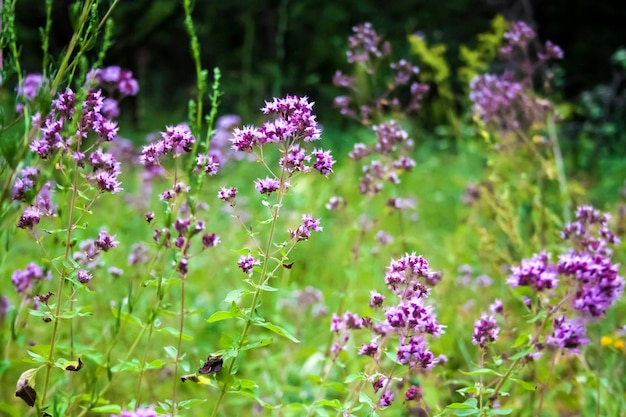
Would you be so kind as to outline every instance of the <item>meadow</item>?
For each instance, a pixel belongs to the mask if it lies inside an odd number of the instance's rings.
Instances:
[[[485,416],[620,416],[626,414],[624,365],[626,333],[623,270],[626,223],[626,164],[620,154],[593,154],[593,130],[575,146],[564,128],[574,105],[558,99],[558,62],[569,52],[539,35],[528,23],[494,17],[490,31],[477,35],[475,47],[462,50],[461,86],[452,85],[442,51],[419,34],[407,35],[406,45],[392,45],[369,22],[345,29],[345,66],[333,74],[334,104],[289,92],[247,104],[252,118],[225,112],[221,101],[228,96],[220,69],[204,69],[191,0],[183,0],[187,47],[196,69],[196,84],[185,118],[142,133],[127,127],[122,102],[144,94],[141,78],[106,59],[114,40],[112,13],[119,1],[85,0],[72,6],[74,34],[60,56],[52,56],[47,42],[52,26],[52,1],[46,1],[48,23],[41,30],[42,71],[26,73],[19,64],[22,57],[12,0],[2,4],[3,85],[0,142],[0,273],[0,414],[8,416]],[[334,107],[345,122],[328,126],[316,115],[319,107]],[[615,65],[626,72],[626,53],[615,53]],[[434,128],[423,120],[434,115],[447,122]]]

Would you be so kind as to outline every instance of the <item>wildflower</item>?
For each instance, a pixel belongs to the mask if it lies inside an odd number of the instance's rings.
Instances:
[[[22,84],[18,85],[17,89],[17,93],[18,97],[21,97],[28,101],[29,101],[35,98],[38,92],[48,81],[41,75],[43,74],[33,73],[27,75],[24,78]]]
[[[75,95],[72,89],[67,88],[64,92],[58,95],[57,98],[52,101],[52,108],[58,115],[67,119],[72,119],[75,109],[76,104],[75,99]]]
[[[315,163],[313,164],[313,168],[320,172],[323,175],[327,176],[333,173],[332,166],[335,162],[331,156],[330,151],[326,151],[314,149],[313,154],[316,159]]]
[[[435,357],[429,350],[423,335],[415,335],[408,338],[403,338],[397,352],[397,359],[399,363],[413,367],[419,367],[417,368],[428,370],[433,368],[435,364]]]
[[[209,175],[217,175],[220,165],[218,157],[214,155],[210,154],[200,154],[197,156],[195,170],[197,172],[201,172],[203,171]]]
[[[285,156],[280,159],[279,163],[286,171],[291,173],[296,171],[300,171],[305,172],[310,168],[304,163],[310,161],[311,157],[305,154],[304,150],[300,146],[299,144],[295,143],[286,151]]]
[[[82,269],[77,271],[77,280],[82,283],[85,284],[88,282],[92,279],[92,275],[86,270]]]
[[[413,65],[404,59],[399,60],[401,61],[389,64],[391,69],[395,70],[395,77],[394,81],[395,85],[399,85],[406,84],[414,74],[415,75],[419,73],[419,68]]]
[[[105,252],[111,249],[116,247],[119,243],[118,241],[115,241],[115,236],[112,236],[107,233],[104,227],[103,227],[100,232],[96,241],[95,240],[95,245],[100,249]]]
[[[557,347],[571,350],[575,352],[580,350],[581,346],[590,342],[585,336],[585,327],[584,322],[580,319],[569,320],[562,316],[554,320],[554,324],[553,333],[546,338],[546,343],[557,346]]]
[[[40,222],[41,213],[38,208],[32,206],[28,206],[18,220],[17,227],[24,229],[31,229]]]
[[[544,61],[551,59],[563,59],[563,50],[557,45],[548,40],[545,44],[544,47],[545,52],[541,53],[537,53],[539,60]]]
[[[141,243],[136,243],[131,246],[130,252],[127,259],[127,264],[131,266],[133,265],[137,265],[145,263],[149,261],[149,251],[148,247]]]
[[[249,254],[247,255],[241,255],[239,258],[238,262],[238,266],[244,273],[249,274],[252,270],[255,265],[259,265],[262,263],[261,262],[250,255]]]
[[[278,190],[280,186],[280,182],[273,178],[267,177],[264,179],[259,179],[255,182],[255,186],[256,190],[262,194],[266,194],[268,195],[273,192]]]
[[[122,410],[121,414],[117,415],[111,415],[111,417],[158,417],[153,405],[151,405],[147,407],[140,407],[133,410]]]
[[[27,167],[21,170],[20,175],[15,181],[12,191],[12,200],[19,201],[26,201],[26,194],[33,189],[36,181],[39,174],[39,169],[32,167]]]
[[[512,273],[506,281],[512,287],[525,286],[529,286],[537,291],[541,291],[554,288],[558,285],[557,270],[554,265],[549,263],[550,254],[543,251],[539,254],[535,254],[531,259],[526,259],[522,260],[521,266],[515,266],[511,267]]]
[[[372,341],[368,344],[362,344],[361,348],[358,352],[358,354],[363,355],[374,357],[377,353],[379,348],[379,346],[376,340],[377,339],[372,339]]]
[[[145,213],[144,217],[147,222],[147,223],[151,223],[154,219],[155,217],[155,213],[151,211],[152,212],[149,212]]]
[[[474,330],[472,341],[473,345],[480,345],[481,348],[485,348],[487,343],[491,343],[497,341],[499,332],[500,330],[493,316],[482,313],[481,318],[475,321]]]
[[[509,29],[504,35],[504,39],[507,41],[508,45],[514,46],[524,47],[530,41],[534,39],[536,35],[533,29],[527,25],[524,21],[517,21],[512,23]]]
[[[342,206],[345,206],[345,202],[343,198],[337,196],[333,196],[325,206],[328,210],[336,210]]]
[[[394,401],[395,397],[395,395],[393,391],[388,389],[389,390],[384,391],[382,395],[379,400],[379,403],[380,407],[386,407],[390,405]]]
[[[42,268],[35,263],[32,262],[27,265],[26,269],[22,270],[17,270],[13,272],[11,280],[17,292],[21,294],[25,294],[27,290],[30,290],[35,282],[50,278],[49,274],[44,275]]]
[[[257,146],[259,143],[259,139],[260,133],[258,129],[252,126],[246,126],[242,129],[236,128],[233,131],[234,138],[231,139],[232,143],[232,149],[242,152],[252,152],[253,146]]]
[[[107,270],[108,273],[112,275],[111,276],[115,278],[119,278],[124,272],[122,269],[115,267],[109,267]]]
[[[374,59],[379,59],[389,55],[391,48],[390,43],[382,41],[382,37],[377,34],[371,23],[368,22],[363,24],[353,27],[354,34],[349,37],[349,48],[347,52],[347,59],[348,63],[352,63],[367,62]]]
[[[385,297],[381,294],[374,290],[370,290],[370,297],[369,306],[373,308],[377,307],[381,307],[383,303]]]
[[[222,187],[220,191],[218,193],[218,198],[233,205],[238,191],[238,189],[234,187],[225,188],[227,187]]]
[[[214,233],[210,233],[212,234],[204,234],[202,237],[203,248],[213,247],[217,246],[220,242],[220,238]]]
[[[418,401],[422,398],[423,394],[421,388],[417,386],[413,385],[411,385],[407,390],[405,394],[405,402],[411,401],[414,400]]]
[[[490,304],[489,309],[490,310],[492,314],[502,314],[503,312],[503,302],[499,299],[495,299],[494,303],[492,304]]]
[[[320,225],[320,219],[313,219],[312,215],[302,214],[302,224],[295,230],[289,230],[289,233],[292,239],[296,239],[297,241],[308,240],[311,231],[321,232],[323,229]]]

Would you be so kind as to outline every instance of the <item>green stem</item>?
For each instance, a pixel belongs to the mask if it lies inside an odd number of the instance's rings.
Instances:
[[[536,414],[538,416],[540,416],[545,396],[548,390],[548,389],[554,368],[556,360],[556,357],[559,351],[557,348],[554,353],[551,361],[549,373],[546,382],[543,387],[542,389]]]
[[[563,220],[567,223],[571,223],[571,208],[567,182],[563,158],[559,144],[556,128],[553,118],[550,116],[548,119],[548,130],[553,150],[559,184],[559,187],[561,196],[563,215]]]
[[[254,294],[238,344],[235,350],[238,354],[245,342],[245,339],[252,324],[251,318],[256,307],[261,291],[261,285],[265,282],[268,271],[270,258],[270,254],[277,221],[280,209],[282,205],[282,201],[285,191],[285,170],[283,169],[281,175],[280,186],[276,203],[273,208],[272,218],[269,235],[265,251],[263,254],[263,266],[261,276]],[[217,416],[218,411],[228,389],[228,383],[224,382],[219,395],[212,412],[211,417]],[[227,371],[228,375],[231,375],[236,361],[236,357],[231,359]]]
[[[178,374],[177,376],[179,358],[182,346],[184,320],[185,297],[185,279],[183,276],[181,279],[181,299],[180,322],[179,335],[178,340],[176,356],[174,366],[174,376],[172,394],[172,417],[176,417],[176,393]]]
[[[45,402],[47,394],[51,369],[53,365],[53,359],[54,351],[59,324],[61,311],[61,301],[65,279],[67,278],[68,270],[65,265],[68,263],[71,245],[72,233],[74,225],[73,220],[75,206],[76,202],[78,181],[79,175],[78,162],[76,162],[74,168],[74,178],[72,186],[72,194],[70,199],[66,241],[64,260],[62,271],[57,287],[57,300],[53,326],[46,368],[45,379],[42,398],[42,403]]]

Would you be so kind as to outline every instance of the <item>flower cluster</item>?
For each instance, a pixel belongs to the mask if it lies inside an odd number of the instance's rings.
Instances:
[[[137,81],[133,76],[132,71],[123,69],[118,66],[110,66],[100,69],[92,69],[87,76],[87,81],[92,83],[96,86],[105,89],[111,96],[115,91],[119,91],[124,96],[135,96],[139,90],[139,85]]]
[[[25,209],[23,213],[18,220],[17,227],[24,229],[31,229],[40,222],[41,216],[53,216],[56,212],[56,206],[51,201],[51,192],[52,182],[46,182],[41,189],[31,205]]]
[[[537,62],[532,62],[528,51],[530,42],[536,37],[535,31],[522,21],[512,23],[509,31],[504,34],[505,45],[501,49],[502,56],[508,59],[512,65],[511,69],[516,71],[507,70],[502,75],[488,74],[477,75],[470,83],[470,99],[473,103],[473,113],[485,123],[494,124],[501,132],[508,132],[528,128],[536,122],[544,120],[547,113],[554,112],[551,103],[547,100],[535,96],[531,91],[533,87],[533,77],[536,71],[542,69],[541,64],[550,59],[563,57],[563,53],[558,46],[549,41],[545,43],[544,51],[539,51],[537,55]]]
[[[141,163],[148,167],[154,165],[160,165],[160,158],[170,154],[177,157],[184,153],[188,153],[192,150],[195,139],[188,126],[184,124],[180,124],[176,126],[167,126],[166,131],[161,133],[161,140],[143,147],[140,159]]]
[[[13,272],[11,280],[17,292],[25,296],[39,280],[49,280],[51,276],[49,272],[45,273],[40,266],[33,262],[32,262],[23,270],[17,270]]]
[[[507,281],[512,287],[529,286],[536,292],[556,288],[559,283],[558,276],[563,277],[570,288],[571,303],[566,304],[579,314],[577,318],[569,319],[563,315],[555,318],[553,334],[547,338],[547,342],[562,348],[575,350],[589,341],[585,337],[585,325],[590,320],[604,316],[608,308],[620,298],[624,289],[624,279],[619,275],[618,264],[611,263],[612,250],[608,247],[619,243],[619,239],[609,228],[608,223],[611,217],[607,214],[603,214],[589,206],[582,206],[577,209],[576,220],[563,228],[562,237],[565,241],[571,241],[572,246],[568,252],[560,255],[557,264],[549,263],[550,254],[542,252],[527,260],[523,260],[521,266],[512,266],[512,273]]]
[[[122,410],[121,414],[117,415],[111,415],[111,417],[158,417],[158,414],[156,413],[154,405],[151,405],[147,407],[140,407],[133,410]]]
[[[401,172],[410,172],[415,165],[415,161],[408,156],[414,145],[413,141],[408,137],[408,133],[401,128],[398,123],[393,120],[382,124],[371,127],[376,135],[376,142],[370,146],[357,142],[349,155],[352,159],[359,161],[371,155],[378,154],[381,159],[373,159],[369,165],[364,165],[359,187],[360,192],[364,194],[375,194],[381,191],[383,187],[383,183],[387,181],[396,184],[400,182],[399,176]]]
[[[21,84],[17,85],[17,98],[18,102],[16,105],[16,113],[23,113],[24,109],[24,103],[29,103],[33,101],[41,89],[48,84],[48,80],[41,74],[36,73],[32,73],[25,76]]]
[[[500,330],[493,315],[489,315],[485,313],[482,313],[481,318],[475,321],[473,337],[472,338],[472,343],[475,345],[480,345],[481,348],[485,348],[487,343],[491,343],[497,341],[499,332]]]
[[[337,70],[333,78],[333,84],[340,87],[350,89],[350,95],[342,95],[335,98],[334,105],[345,116],[359,120],[363,125],[371,125],[372,119],[380,116],[379,112],[386,108],[407,113],[418,110],[425,93],[429,90],[429,86],[415,81],[420,69],[405,59],[401,59],[388,65],[393,76],[387,85],[386,90],[382,92],[370,102],[361,103],[360,94],[353,94],[359,91],[357,79],[346,75]],[[370,23],[365,23],[353,28],[354,34],[348,38],[349,45],[347,53],[348,63],[358,65],[365,68],[369,76],[374,77],[384,59],[391,54],[391,48],[389,43],[383,41],[382,37],[378,35]],[[404,98],[408,94],[400,94],[397,88],[409,84],[408,103]]]
[[[306,240],[310,237],[311,231],[321,232],[324,228],[320,224],[320,219],[315,219],[309,214],[302,214],[302,222],[296,230],[289,229],[289,233],[292,239],[299,241]]]
[[[367,328],[375,334],[370,342],[362,345],[358,353],[374,358],[378,363],[383,359],[387,341],[393,337],[397,337],[399,341],[396,357],[398,363],[418,371],[430,370],[437,364],[437,359],[429,349],[426,339],[426,334],[437,338],[444,332],[443,327],[438,321],[431,305],[425,302],[431,290],[425,285],[435,273],[430,269],[428,263],[424,258],[413,253],[392,261],[387,269],[384,280],[388,288],[398,299],[390,305],[383,307],[386,298],[376,291],[371,291],[369,306],[376,309],[383,308],[385,318],[378,322],[368,318],[360,318],[356,315],[348,312],[342,317],[334,315],[331,322],[331,331],[337,332]],[[383,390],[379,402],[379,407],[386,407],[393,402],[395,395],[389,382],[393,375],[378,375],[371,378],[375,391]],[[341,340],[334,345],[334,350],[345,346],[349,337],[344,333]],[[404,395],[412,399],[416,396],[413,389]]]
[[[380,59],[390,54],[391,50],[391,44],[387,41],[383,41],[382,37],[376,32],[371,23],[367,22],[352,28],[354,34],[348,38],[349,46],[346,55],[349,63],[367,63],[375,59]]]

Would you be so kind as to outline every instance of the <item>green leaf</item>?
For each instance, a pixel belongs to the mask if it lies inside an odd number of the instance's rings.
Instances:
[[[533,384],[526,381],[521,380],[516,378],[508,378],[512,381],[516,383],[526,390],[529,391],[534,391],[536,390],[536,386]]]
[[[177,337],[181,336],[180,335],[180,330],[175,328],[169,327],[165,327],[157,330],[159,332],[163,331]],[[182,339],[185,340],[193,340],[193,336],[189,335],[190,334],[183,333],[182,335]]]
[[[530,340],[530,336],[526,334],[522,334],[518,336],[513,346],[513,348],[516,348],[529,342]]]
[[[170,357],[175,360],[176,360],[177,356],[177,349],[173,346],[165,346],[164,349],[168,355]]]
[[[263,327],[288,339],[295,343],[300,343],[300,341],[293,335],[285,329],[275,324],[269,322],[265,322],[259,323],[255,322],[254,324],[258,326]]]
[[[100,406],[93,408],[89,411],[92,411],[90,412],[101,413],[120,414],[122,409],[121,406],[113,404],[109,404],[109,405]]]
[[[208,400],[206,399],[192,399],[188,400],[185,400],[178,403],[178,407],[186,410],[204,403]]]
[[[333,408],[339,411],[342,407],[342,403],[338,400],[337,399],[331,400],[322,399],[317,402],[317,404]]]
[[[345,384],[350,383],[356,380],[366,380],[367,378],[365,374],[363,373],[357,373],[359,374],[354,374],[348,375],[344,381]]]
[[[368,395],[363,392],[362,391],[359,395],[359,402],[367,404],[372,410],[373,408],[374,410],[375,406],[372,400]]]
[[[460,370],[461,373],[465,375],[492,375],[501,376],[503,375],[494,370],[487,368],[482,368],[472,371],[466,371]]]
[[[218,311],[214,313],[207,319],[207,322],[211,323],[230,319],[236,317],[229,311]]]
[[[251,291],[244,289],[237,289],[229,292],[226,296],[224,300],[226,302],[230,304],[241,298],[242,296],[247,295],[252,293]]]
[[[507,415],[511,414],[513,410],[511,409],[493,409],[489,411],[489,415]]]
[[[476,409],[476,407],[465,403],[451,403],[453,404],[449,404],[446,408],[453,409]]]

